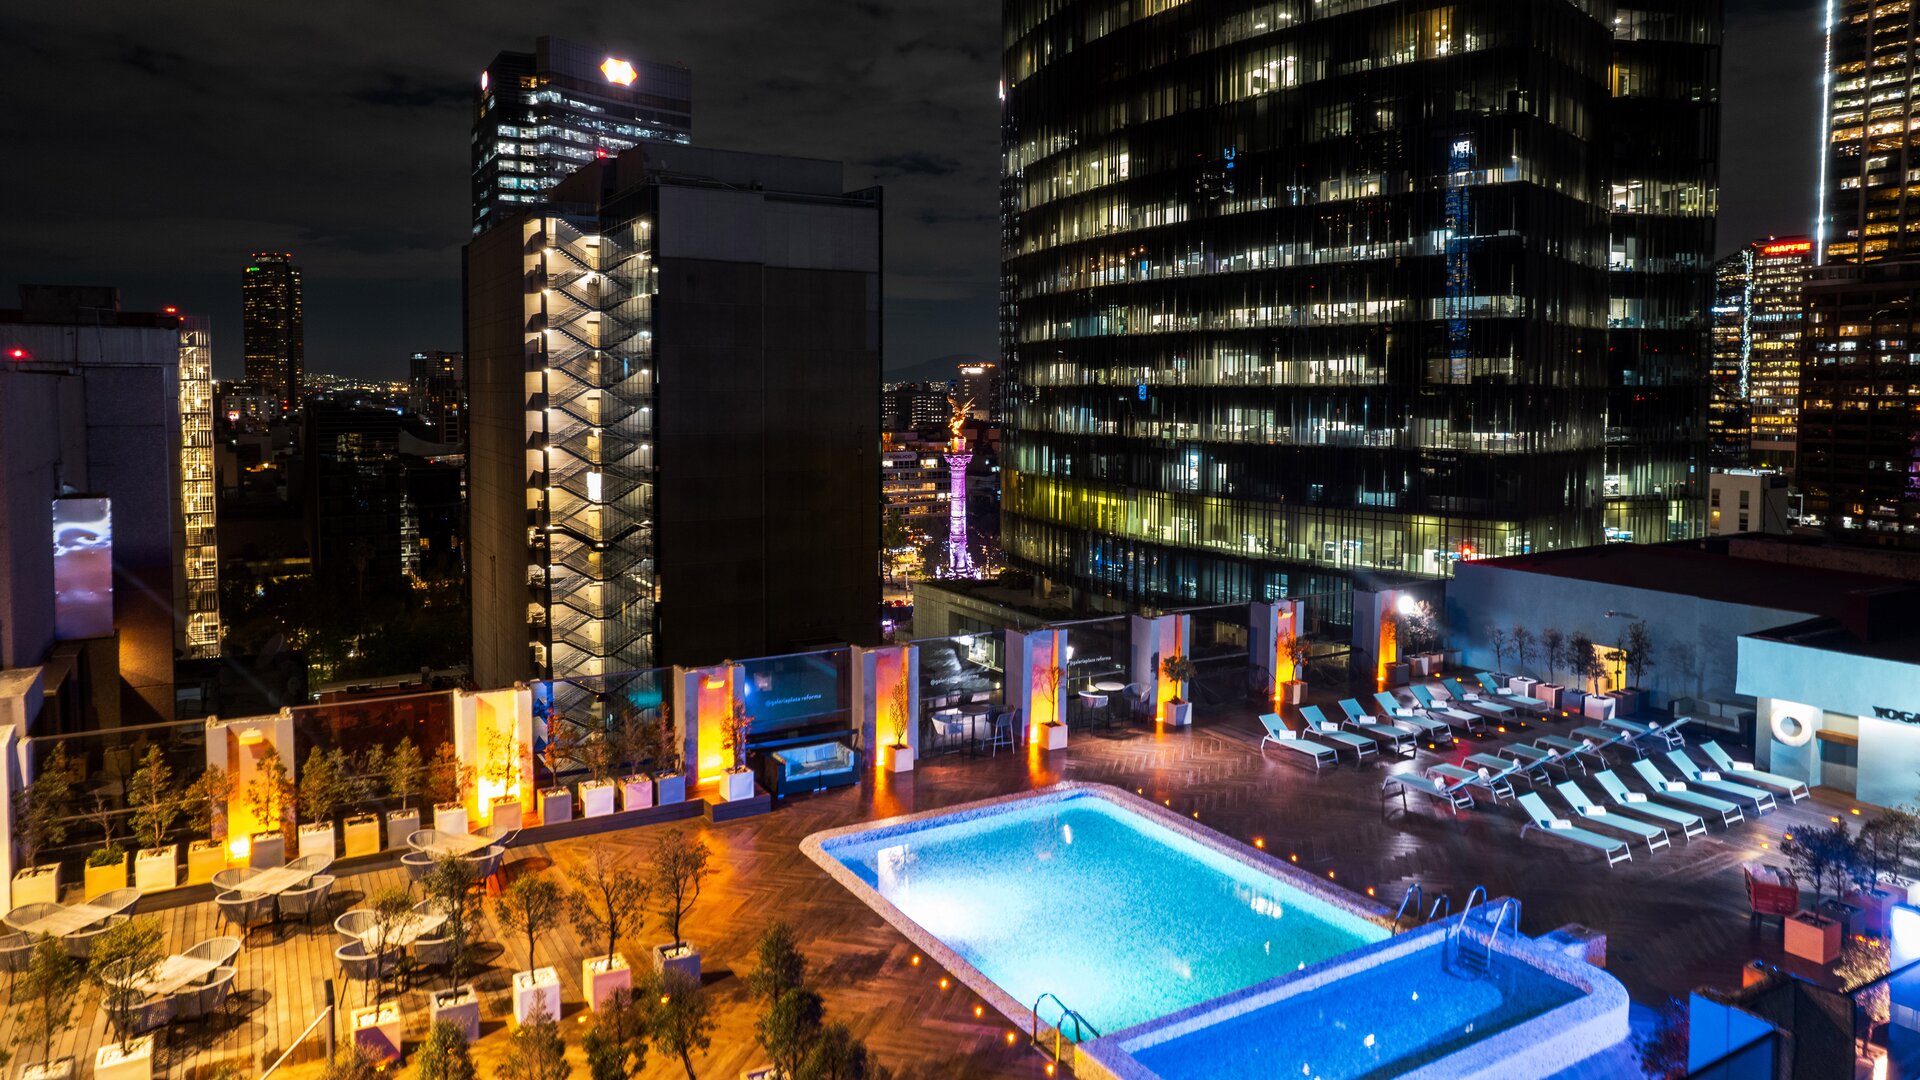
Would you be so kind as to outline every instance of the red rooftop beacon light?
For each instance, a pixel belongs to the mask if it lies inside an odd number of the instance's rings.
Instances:
[[[23,361],[30,358],[30,353],[23,347],[17,346],[13,346],[6,349],[6,354],[9,359],[15,361]]]

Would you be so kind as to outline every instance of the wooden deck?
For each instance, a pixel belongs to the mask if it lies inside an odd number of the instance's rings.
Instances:
[[[849,1024],[889,1066],[908,1077],[1043,1078],[1045,1061],[1020,1040],[1009,1046],[1010,1023],[917,955],[915,947],[797,851],[801,838],[821,829],[1073,779],[1121,785],[1354,889],[1392,906],[1414,882],[1461,902],[1475,885],[1522,899],[1528,934],[1576,922],[1609,934],[1609,966],[1641,1003],[1654,1004],[1703,984],[1738,986],[1741,966],[1757,956],[1812,976],[1780,953],[1778,928],[1750,929],[1739,863],[1776,854],[1783,831],[1850,813],[1827,794],[1649,857],[1637,846],[1633,862],[1611,869],[1583,850],[1532,834],[1520,840],[1521,812],[1484,804],[1455,818],[1419,799],[1410,814],[1383,814],[1381,776],[1416,763],[1343,764],[1320,775],[1257,747],[1261,728],[1251,711],[1223,708],[1202,716],[1188,731],[1075,734],[1065,754],[936,759],[903,776],[880,775],[861,787],[785,800],[773,813],[717,825],[699,820],[639,827],[514,849],[504,872],[568,871],[594,849],[616,846],[642,861],[667,828],[696,828],[716,850],[716,869],[687,923],[688,938],[701,947],[718,1026],[710,1051],[695,1058],[702,1077],[732,1077],[764,1061],[752,1041],[754,1016],[742,984],[756,933],[775,916],[794,924],[832,1019]],[[204,1077],[228,1061],[253,1077],[282,1052],[321,1010],[337,937],[329,927],[256,931],[238,960],[235,1017],[201,1030],[177,1025],[164,1036],[160,1063],[167,1077]],[[482,1074],[502,1052],[510,972],[525,965],[525,945],[502,930],[489,912],[484,940]],[[540,959],[559,969],[567,1004],[564,1029],[579,1067],[581,943],[564,923],[541,940]],[[159,911],[170,951],[225,932],[212,903]],[[105,1039],[105,1020],[91,996],[54,1053],[74,1055],[90,1070],[93,1050]],[[335,890],[335,914],[406,878],[397,867],[344,876]],[[425,989],[404,991],[411,1040],[425,1033]],[[643,963],[648,946],[664,938],[657,916],[621,950]],[[678,1064],[654,1057],[647,1076],[680,1076]],[[1511,736],[1495,736],[1445,754],[1452,761]],[[12,1036],[12,1010],[0,1015],[0,1043]],[[314,1076],[319,1065],[308,1063],[277,1075]]]

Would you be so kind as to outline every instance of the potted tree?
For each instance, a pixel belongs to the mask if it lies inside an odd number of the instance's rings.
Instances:
[[[298,852],[300,856],[323,856],[331,860],[335,853],[335,834],[333,821],[343,801],[344,788],[348,781],[337,751],[324,750],[318,746],[311,748],[301,773],[298,788],[298,817],[304,822],[298,826]]]
[[[148,1080],[152,1076],[155,1039],[150,1035],[136,1037],[133,1032],[134,1015],[148,994],[139,985],[150,977],[163,959],[162,932],[156,919],[137,918],[110,926],[95,936],[88,958],[87,979],[101,993],[101,1003],[119,1039],[98,1048],[93,1075],[100,1080]]]
[[[1187,699],[1188,685],[1195,674],[1195,667],[1187,655],[1173,654],[1163,659],[1161,666],[1162,673],[1175,684],[1174,697],[1167,702],[1165,722],[1175,726],[1185,726],[1191,723],[1191,702]],[[1310,649],[1310,643],[1303,643],[1303,639],[1296,635],[1289,645],[1289,649]]]
[[[25,970],[19,974],[12,990],[20,1002],[12,1007],[15,1024],[14,1043],[37,1045],[39,1062],[25,1066],[21,1073],[21,1080],[70,1080],[74,1073],[74,1062],[70,1056],[54,1060],[51,1053],[53,1042],[69,1027],[76,998],[84,981],[84,971],[62,943],[51,935],[40,935],[29,955]]]
[[[482,810],[491,824],[501,828],[519,828],[523,820],[524,807],[515,782],[518,776],[518,750],[516,740],[506,732],[495,729],[488,734],[479,767],[486,790],[498,792]],[[570,817],[571,794],[567,793],[565,803]],[[558,752],[550,749],[550,758]]]
[[[699,896],[702,882],[710,871],[711,852],[704,842],[687,830],[677,828],[665,833],[652,858],[650,891],[667,923],[671,942],[653,947],[653,966],[656,971],[676,970],[700,979],[701,955],[682,936],[682,922]]]
[[[1558,675],[1562,661],[1566,658],[1566,635],[1556,627],[1550,627],[1540,632],[1541,655],[1548,680],[1536,687],[1535,695],[1546,701],[1550,708],[1566,711],[1570,708],[1563,699],[1567,690],[1559,684]]]
[[[1655,643],[1647,622],[1641,620],[1630,624],[1617,647],[1624,657],[1627,686],[1617,695],[1621,700],[1619,707],[1627,713],[1643,711],[1653,706],[1652,696],[1644,684],[1646,674],[1655,664],[1654,655]]]
[[[723,748],[731,754],[731,765],[722,776],[722,798],[727,801],[737,801],[752,798],[755,790],[754,777],[748,766],[748,753],[753,719],[736,701],[730,703],[728,713],[723,722]]]
[[[536,952],[537,938],[561,915],[562,901],[559,889],[549,877],[538,872],[518,875],[498,901],[498,913],[504,926],[510,931],[525,936],[528,946],[528,967],[513,974],[513,1013],[516,1023],[524,1023],[531,1014],[543,1008],[548,1016],[558,1016],[560,1012],[560,985],[554,968],[538,966]]]
[[[1507,686],[1510,691],[1527,696],[1536,696],[1533,691],[1540,681],[1528,676],[1533,670],[1533,664],[1539,655],[1536,640],[1531,630],[1522,624],[1516,623],[1509,632],[1511,647],[1519,673],[1508,680]]]
[[[167,835],[183,811],[181,798],[174,790],[171,771],[159,746],[149,744],[140,762],[127,780],[126,791],[138,853],[136,858],[134,883],[144,894],[174,888],[178,883],[178,845],[166,843]]]
[[[1820,912],[1821,901],[1831,885],[1836,901],[1857,857],[1854,841],[1843,826],[1799,829],[1781,844],[1781,851],[1791,863],[1797,879],[1808,883],[1814,891],[1815,908],[1801,910],[1785,920],[1785,948],[1788,953],[1824,965],[1832,963],[1840,954],[1845,928],[1841,921]]]
[[[1596,654],[1593,640],[1585,632],[1577,631],[1568,636],[1564,648],[1564,662],[1573,688],[1563,694],[1562,708],[1574,714],[1585,713],[1587,698],[1591,696],[1593,680],[1602,666]]]
[[[615,811],[616,789],[612,776],[616,753],[608,732],[604,728],[583,741],[580,755],[589,772],[589,778],[578,786],[582,817],[589,818],[610,815]]]
[[[1511,675],[1505,669],[1505,659],[1511,648],[1512,643],[1508,630],[1496,624],[1490,624],[1486,628],[1488,646],[1496,659],[1494,677],[1504,683]]]
[[[1282,685],[1283,699],[1287,704],[1300,705],[1308,688],[1306,676],[1311,658],[1313,642],[1303,634],[1297,632],[1286,640],[1283,646],[1291,668],[1293,677]],[[1183,657],[1171,657],[1186,665],[1190,677],[1192,664]]]
[[[387,756],[384,747],[374,746],[353,760],[342,754],[343,801],[349,813],[342,823],[343,851],[347,858],[376,854],[381,850],[382,830],[380,816],[370,809],[380,794],[380,788],[385,779]]]
[[[447,967],[448,986],[431,994],[429,999],[430,1019],[433,1024],[450,1023],[465,1032],[469,1041],[479,1038],[480,1011],[476,987],[461,981],[468,955],[471,936],[484,909],[486,893],[476,887],[478,882],[471,864],[463,857],[448,854],[436,860],[423,883],[424,891],[439,912],[447,917],[442,931],[451,944],[453,956]]]
[[[572,762],[580,740],[578,729],[571,721],[560,716],[550,720],[542,756],[548,772],[549,786],[537,792],[542,824],[553,824],[572,820],[573,794],[560,780],[560,773],[563,766]]]
[[[890,772],[899,773],[911,771],[914,767],[914,751],[908,739],[913,718],[910,689],[903,669],[891,692],[887,708],[887,722],[891,737],[887,749],[885,765]]]
[[[650,725],[654,730],[650,737],[654,751],[648,771],[653,779],[656,803],[662,806],[678,804],[686,800],[686,782],[683,747],[668,709],[663,702],[657,723]]]
[[[285,812],[293,801],[292,785],[285,765],[281,760],[276,748],[269,746],[260,759],[255,777],[245,787],[245,796],[259,829],[250,839],[249,864],[255,867],[275,867],[284,864],[287,841],[285,832],[292,823],[293,814]]]
[[[213,875],[226,867],[228,859],[224,834],[228,801],[234,792],[232,777],[218,766],[209,765],[188,789],[185,798],[185,810],[190,831],[199,838],[190,842],[187,857],[187,884],[203,884],[211,881]]]
[[[390,797],[400,799],[400,808],[387,810],[385,819],[386,847],[399,850],[404,847],[408,836],[420,828],[420,811],[412,805],[412,799],[422,793],[427,781],[427,763],[411,739],[403,737],[381,760],[383,780]]]
[[[652,758],[654,742],[653,725],[648,721],[642,711],[623,700],[620,710],[609,726],[608,735],[615,747],[618,765],[626,771],[618,778],[617,785],[621,810],[626,811],[650,808],[653,804],[652,779],[642,771]]]
[[[59,903],[59,863],[37,864],[37,856],[41,851],[64,843],[67,836],[67,822],[78,771],[62,744],[56,743],[30,782],[13,795],[14,843],[23,867],[13,877],[11,899],[14,907],[36,902]]]
[[[468,832],[468,818],[465,800],[472,783],[474,769],[460,760],[456,751],[450,743],[441,743],[428,767],[425,795],[434,801],[433,827],[438,831],[459,834]]]
[[[1905,902],[1908,879],[1904,876],[1905,862],[1920,841],[1920,816],[1911,808],[1899,806],[1864,824],[1856,838],[1857,853],[1855,883],[1860,891],[1850,900],[1863,910],[1866,928],[1881,936],[1889,934],[1890,909],[1896,904]]]
[[[1069,729],[1059,707],[1060,692],[1066,673],[1064,669],[1056,665],[1039,670],[1036,674],[1036,688],[1041,696],[1049,705],[1046,719],[1040,724],[1039,745],[1047,750],[1066,749]]]
[[[642,915],[649,893],[649,881],[636,869],[623,863],[622,858],[604,848],[595,848],[584,866],[573,873],[574,887],[567,892],[567,907],[582,941],[596,944],[603,939],[607,945],[603,954],[586,956],[582,961],[581,988],[590,1009],[599,1012],[608,998],[617,991],[631,991],[632,969],[618,950],[621,933]]]
[[[85,815],[102,833],[102,847],[91,852],[85,862],[83,899],[91,899],[105,892],[126,887],[129,879],[130,855],[116,837],[118,810],[109,804],[103,796],[95,795],[93,808]]]

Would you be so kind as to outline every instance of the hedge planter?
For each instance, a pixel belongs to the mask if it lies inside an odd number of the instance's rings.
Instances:
[[[285,839],[282,833],[275,831],[255,834],[251,837],[248,863],[252,868],[271,868],[285,865]]]
[[[620,778],[619,787],[622,810],[629,811],[650,808],[653,804],[653,787],[651,778],[641,775],[631,775]]]
[[[670,944],[655,946],[652,951],[654,967],[656,971],[678,970],[698,981],[701,975],[701,954],[690,945],[683,941]]]
[[[130,856],[123,851],[115,861],[102,865],[95,865],[91,857],[85,869],[83,899],[90,900],[106,892],[127,887]]]
[[[434,808],[433,827],[436,831],[464,835],[469,831],[467,811],[463,805],[457,802],[436,804]]]
[[[558,1020],[561,1013],[561,988],[555,969],[549,966],[527,971],[516,971],[512,978],[513,1004],[513,1018],[516,1025],[523,1025],[537,1006],[542,1007],[549,1018]]]
[[[548,825],[570,821],[573,817],[573,794],[570,789],[563,787],[555,787],[540,791],[538,795],[541,821],[543,825]]]
[[[390,1000],[350,1011],[350,1020],[353,1044],[377,1064],[393,1063],[401,1058],[405,1024],[399,1002]]]
[[[583,994],[590,1009],[599,1013],[607,999],[616,991],[631,989],[632,971],[623,957],[616,953],[610,955],[584,958],[582,962],[581,983]]]
[[[443,1021],[452,1023],[464,1032],[469,1043],[477,1041],[480,1036],[480,1012],[477,994],[472,984],[462,984],[452,989],[433,992],[430,996],[430,1021],[435,1024]]]
[[[686,800],[686,780],[684,774],[674,774],[669,776],[655,778],[656,799],[657,805],[664,806],[681,803]]]
[[[187,885],[209,883],[215,874],[227,867],[228,859],[226,845],[221,840],[194,840],[189,846],[187,858]]]
[[[610,815],[615,812],[616,794],[616,786],[612,780],[583,782],[578,789],[581,807],[581,817],[590,819]]]
[[[11,891],[12,907],[19,907],[31,903],[59,903],[59,865],[54,863],[33,866],[17,872],[13,878]]]
[[[518,796],[504,795],[495,797],[489,809],[491,824],[500,829],[518,829],[522,827],[524,816],[524,808]]]
[[[376,815],[364,814],[349,818],[344,822],[345,857],[352,857],[376,854],[381,850],[381,821]]]
[[[163,847],[139,850],[134,862],[135,872],[134,884],[144,894],[168,890],[178,886],[178,845],[167,845]]]
[[[97,1049],[93,1074],[95,1080],[152,1080],[155,1037],[148,1035],[127,1042],[108,1044]]]
[[[335,836],[333,824],[328,821],[299,826],[298,832],[298,852],[301,857],[315,856],[331,860],[335,855]]]
[[[751,799],[755,793],[754,775],[749,771],[730,771],[723,774],[721,782],[721,793],[724,800],[731,802]]]
[[[407,810],[389,811],[386,815],[386,847],[390,849],[406,849],[407,839],[413,832],[420,830],[420,811],[416,808]]]

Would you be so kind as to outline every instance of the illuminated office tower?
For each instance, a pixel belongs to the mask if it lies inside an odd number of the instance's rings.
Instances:
[[[1920,179],[1920,129],[1910,125],[1909,83],[1920,71],[1920,15],[1911,4],[1844,0],[1828,0],[1817,7],[1826,21],[1825,112],[1819,171],[1816,253],[1818,262],[1869,262],[1920,255],[1920,201],[1913,196]]]
[[[686,68],[596,50],[553,37],[538,37],[534,52],[500,52],[478,78],[471,145],[473,214],[472,231],[476,234],[526,206],[541,201],[544,192],[577,168],[647,142],[689,143],[692,132],[691,74]]]
[[[1709,465],[1716,470],[1747,467],[1751,428],[1747,399],[1747,324],[1752,268],[1752,250],[1747,246],[1717,261],[1714,267],[1714,299],[1711,311],[1708,434]]]
[[[1713,401],[1710,424],[1715,467],[1743,467],[1791,472],[1796,458],[1804,309],[1803,289],[1812,261],[1812,239],[1805,236],[1769,237],[1752,242],[1716,264],[1716,293],[1713,322]]]
[[[279,398],[281,416],[300,410],[304,380],[303,290],[301,269],[293,265],[291,253],[255,252],[243,273],[243,344],[246,381]]]
[[[206,659],[220,656],[221,634],[216,526],[216,466],[214,458],[214,389],[209,321],[202,316],[183,316],[179,327],[180,513],[175,517],[177,546],[181,553],[179,572],[175,574],[176,648],[186,659]]]
[[[1125,6],[1009,0],[1004,5],[1003,203],[1018,220],[1002,228],[1009,339],[1002,530],[1009,561],[1086,603],[1225,602],[1338,590],[1358,571],[1447,574],[1458,559],[1598,543],[1609,530],[1659,540],[1701,528],[1704,490],[1688,483],[1695,462],[1704,480],[1706,345],[1719,19],[1713,3],[1621,24],[1637,41],[1615,41],[1614,10],[1538,0],[1486,0],[1448,5],[1232,2]],[[1614,146],[1608,135],[1629,120],[1656,125]],[[1647,72],[1647,82],[1619,83],[1622,64]],[[1637,155],[1682,153],[1655,168]]]

